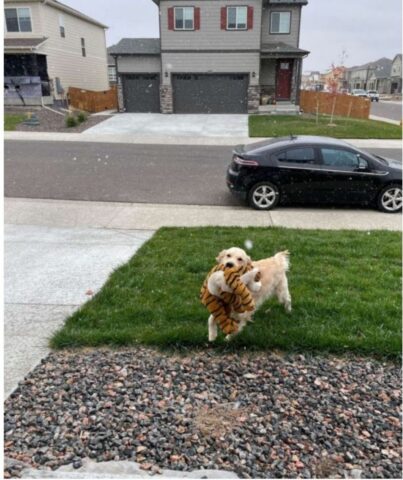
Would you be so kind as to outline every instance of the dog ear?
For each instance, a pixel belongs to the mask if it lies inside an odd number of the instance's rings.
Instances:
[[[220,263],[224,257],[226,253],[226,250],[222,250],[218,255],[216,258],[217,263]]]

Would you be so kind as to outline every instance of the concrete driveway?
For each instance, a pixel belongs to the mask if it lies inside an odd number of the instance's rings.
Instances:
[[[18,383],[48,352],[48,340],[56,329],[62,326],[65,318],[90,298],[89,291],[97,292],[114,269],[129,259],[143,243],[151,237],[152,232],[146,231],[101,229],[97,228],[57,228],[45,226],[7,224],[5,228],[5,312],[4,333],[5,337],[4,358],[5,379],[4,384],[5,397],[11,393]]]
[[[94,126],[83,132],[83,135],[98,134],[141,136],[163,136],[186,137],[248,137],[248,115],[244,114],[186,114],[188,115],[174,114],[170,115],[141,113],[121,113],[113,116],[109,119]]]

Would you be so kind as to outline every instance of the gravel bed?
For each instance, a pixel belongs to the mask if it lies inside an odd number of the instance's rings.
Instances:
[[[101,116],[89,116],[86,121],[76,127],[67,128],[65,124],[65,117],[46,109],[38,108],[24,108],[19,109],[6,109],[6,113],[13,113],[24,114],[29,112],[35,114],[39,120],[40,125],[36,126],[23,125],[22,123],[16,126],[16,131],[49,132],[80,133],[89,128],[109,118],[109,115]],[[66,111],[61,113],[63,113],[67,115]]]
[[[264,355],[216,355],[211,352],[182,357],[168,355],[148,349],[140,348],[120,351],[103,350],[74,353],[51,353],[19,386],[5,402],[5,456],[36,467],[56,469],[62,465],[73,463],[75,468],[80,468],[84,457],[99,461],[132,460],[141,464],[144,470],[164,468],[186,471],[201,468],[233,471],[243,478],[299,478],[324,477],[401,478],[401,370],[400,365],[357,358],[349,358]],[[6,475],[18,476],[18,468],[10,471],[6,469]]]

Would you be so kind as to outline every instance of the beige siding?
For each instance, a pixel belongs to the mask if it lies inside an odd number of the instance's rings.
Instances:
[[[176,31],[168,30],[168,8],[182,5],[174,0],[160,2],[160,9],[161,35],[161,46],[162,50],[177,49],[181,50],[204,49],[236,49],[240,50],[245,49],[260,49],[261,21],[261,0],[232,0],[227,2],[223,1],[210,0],[202,1],[193,1],[188,4],[200,8],[201,17],[200,30],[194,31]],[[243,6],[248,5],[254,7],[254,24],[253,29],[245,31],[231,31],[221,30],[221,7],[226,6]]]
[[[8,2],[4,4],[4,8],[30,8],[31,12],[31,18],[32,32],[12,32],[8,33],[6,30],[6,24],[4,20],[4,34],[5,38],[24,38],[37,37],[44,36],[43,27],[40,11],[40,4],[35,2],[29,2],[29,1],[25,3],[21,2]]]
[[[299,27],[301,11],[301,7],[299,6],[279,5],[275,7],[264,6],[262,14],[262,43],[267,43],[282,42],[292,46],[299,47]],[[270,13],[274,11],[291,11],[291,17],[290,34],[270,34]]]
[[[118,73],[159,73],[161,69],[161,61],[160,56],[144,55],[136,55],[131,56],[124,56],[118,57]]]
[[[38,53],[43,53],[47,55],[49,78],[59,77],[62,85],[66,91],[70,86],[80,88],[99,91],[109,89],[107,70],[107,55],[104,29],[67,13],[43,4],[41,11],[44,28],[44,34],[48,39]],[[61,37],[59,29],[59,15],[63,15],[65,30],[65,38]],[[81,38],[85,38],[86,57],[82,57]]]
[[[199,53],[196,55],[192,53],[166,53],[162,55],[162,76],[164,84],[170,84],[170,77],[165,77],[165,71],[172,73],[246,73],[250,74],[250,83],[254,85],[258,84],[259,66],[260,57],[259,53]],[[252,72],[255,72],[255,77],[253,77]]]

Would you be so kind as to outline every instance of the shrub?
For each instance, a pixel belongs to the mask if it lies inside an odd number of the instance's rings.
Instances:
[[[82,123],[87,120],[87,114],[84,112],[80,111],[77,116],[77,119],[79,123]]]
[[[67,127],[69,128],[74,127],[78,125],[77,119],[73,116],[72,115],[68,115],[66,118],[65,122]]]

